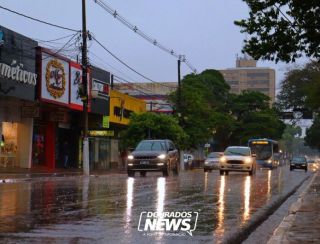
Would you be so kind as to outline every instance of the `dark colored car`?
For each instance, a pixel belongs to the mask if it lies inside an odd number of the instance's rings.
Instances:
[[[128,155],[127,162],[127,170],[128,176],[134,176],[135,172],[139,171],[141,176],[146,176],[146,171],[159,171],[163,173],[163,176],[171,175],[171,173],[178,175],[179,171],[179,153],[173,142],[165,139],[166,140],[145,140],[141,141],[132,153]]]
[[[295,156],[295,158],[294,156],[290,162],[290,171],[291,171],[295,169],[304,169],[306,172],[308,168],[307,161],[306,157],[302,156]]]

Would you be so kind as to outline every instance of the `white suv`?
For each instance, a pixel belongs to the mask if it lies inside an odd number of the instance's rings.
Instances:
[[[224,174],[228,175],[229,171],[248,172],[249,172],[249,175],[253,175],[256,171],[256,161],[255,157],[256,156],[251,153],[251,149],[249,147],[231,146],[229,148],[228,146],[224,152],[224,157],[223,155],[220,159],[219,165],[220,175]]]

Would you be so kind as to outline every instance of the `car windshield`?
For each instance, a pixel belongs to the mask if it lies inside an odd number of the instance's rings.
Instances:
[[[248,148],[239,148],[234,147],[230,148],[227,148],[224,153],[224,155],[237,155],[246,156],[250,156],[250,149]]]
[[[220,157],[220,153],[216,152],[211,152],[213,153],[208,154],[207,158],[219,158]]]
[[[142,141],[144,142],[140,142],[136,148],[135,151],[166,151],[166,146],[164,141]]]
[[[303,157],[293,157],[292,162],[297,163],[305,163],[306,161],[307,160]]]

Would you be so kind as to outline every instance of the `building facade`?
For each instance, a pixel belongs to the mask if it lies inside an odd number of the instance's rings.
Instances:
[[[67,167],[68,168],[82,168],[83,113],[83,103],[81,95],[82,81],[82,70],[81,65],[69,59],[52,52],[46,48],[37,47],[37,70],[38,74],[37,87],[37,99],[40,110],[40,116],[34,120],[32,167],[43,167],[51,169]],[[103,116],[109,115],[109,95],[110,73],[95,67],[88,69],[88,92],[89,96],[88,115],[88,124],[89,132],[101,129],[102,127]],[[106,139],[102,140],[96,137],[94,133],[89,134],[90,169],[107,169],[110,161],[110,142]],[[92,98],[91,93],[94,89],[96,96]]]
[[[0,167],[8,167],[31,168],[32,151],[33,119],[38,113],[35,100],[35,90],[37,81],[36,64],[36,48],[38,43],[22,35],[0,26],[0,116]]]
[[[160,82],[158,83],[138,83],[114,84],[114,89],[119,91],[130,95],[143,100],[146,102],[146,107],[147,111],[152,111],[152,112],[172,114],[173,113],[173,109],[171,105],[168,100],[168,95],[177,89],[178,85],[176,82]]]
[[[270,68],[258,67],[256,65],[258,61],[247,58],[237,58],[236,63],[236,68],[229,68],[224,70],[220,70],[224,77],[227,83],[230,85],[232,93],[239,94],[245,90],[253,91],[257,91],[262,93],[270,97],[272,103],[275,102],[275,70]]]
[[[120,141],[120,132],[126,129],[130,122],[130,115],[133,113],[138,114],[146,112],[146,102],[138,98],[133,97],[115,90],[111,90],[110,95],[110,111],[109,126],[110,130],[114,132],[114,136],[111,139],[111,145],[113,154],[112,155],[112,162],[119,162],[114,166],[120,169],[125,169],[126,165],[125,164],[125,160],[126,152],[121,148]]]

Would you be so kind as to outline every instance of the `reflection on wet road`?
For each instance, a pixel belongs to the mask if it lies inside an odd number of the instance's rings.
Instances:
[[[242,173],[231,173],[227,176],[220,176],[218,172],[205,173],[201,170],[194,170],[181,173],[179,177],[162,178],[160,174],[151,173],[144,177],[129,178],[125,175],[117,174],[105,176],[85,178],[78,177],[58,178],[51,180],[36,180],[0,185],[0,238],[9,243],[100,243],[139,243],[162,242],[170,243],[201,242],[213,241],[218,242],[248,222],[261,208],[280,196],[290,191],[310,174],[299,171],[290,172],[288,168],[283,167],[273,170],[259,170],[256,175],[252,177]],[[197,227],[192,236],[170,237],[162,234],[154,236],[144,236],[137,230],[140,214],[144,211],[161,212],[180,211],[195,211],[199,212]]]

